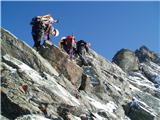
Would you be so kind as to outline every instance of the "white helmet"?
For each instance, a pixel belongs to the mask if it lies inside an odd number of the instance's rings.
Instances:
[[[51,17],[50,16],[49,22],[52,23],[54,22],[54,19]]]
[[[55,37],[59,36],[59,32],[58,29],[54,29],[55,34],[54,35]]]
[[[66,37],[62,37],[61,40],[66,39]]]

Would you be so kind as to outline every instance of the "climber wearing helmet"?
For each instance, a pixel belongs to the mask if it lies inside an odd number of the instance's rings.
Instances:
[[[63,47],[65,47],[65,50],[69,54],[70,58],[72,60],[74,56],[74,54],[76,49],[76,40],[75,40],[75,36],[74,35],[70,35],[66,37],[66,39],[62,40],[65,41],[65,43],[63,42]],[[61,44],[62,45],[62,41],[59,44]],[[65,45],[65,46],[64,46]]]
[[[59,31],[56,29],[52,27],[52,23],[53,24],[58,22],[58,20],[54,20],[52,16],[51,18],[51,15],[44,15],[46,16],[41,16],[40,18],[42,22],[43,20],[44,27],[45,25],[44,32],[44,39],[46,40],[50,40],[50,34],[51,34],[56,37],[59,35]]]
[[[83,40],[79,40],[76,44],[76,54],[78,54],[78,56],[79,56],[82,63],[82,65],[88,65],[88,63],[86,57],[86,52],[89,53],[89,49],[90,43],[87,43],[87,42]]]
[[[41,40],[43,36],[44,31],[44,27],[42,21],[40,21],[40,19],[36,17],[32,18],[32,20],[30,24],[32,25],[32,35],[34,42],[34,46],[32,47],[35,47],[37,51],[39,51]]]
[[[38,51],[41,45],[42,44],[40,44],[43,37],[45,41],[48,40],[50,40],[50,34],[51,34],[55,37],[57,37],[59,35],[59,31],[56,29],[52,27],[53,22],[54,23],[57,23],[58,21],[59,20],[54,20],[52,16],[50,15],[46,15],[42,16],[38,16],[33,18],[31,22],[32,28],[32,34],[34,42],[35,42],[34,47],[36,47],[37,52]]]
[[[58,44],[59,48],[60,48],[66,51],[67,53],[67,41],[66,37],[62,37],[59,42]]]

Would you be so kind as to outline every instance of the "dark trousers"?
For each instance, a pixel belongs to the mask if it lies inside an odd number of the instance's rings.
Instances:
[[[41,41],[43,34],[41,31],[33,31],[32,33],[32,37],[34,41],[34,46],[32,47],[36,47],[37,51],[38,51],[41,45]]]

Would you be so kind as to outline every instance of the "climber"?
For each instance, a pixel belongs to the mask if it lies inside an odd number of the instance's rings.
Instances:
[[[52,24],[57,23],[58,23],[58,20],[54,20],[51,16],[52,15],[47,15],[43,16],[38,16],[41,20],[41,22],[42,20],[45,27],[44,30],[44,39],[46,40],[50,40],[50,34],[51,34],[56,37],[59,35],[59,31],[58,30],[53,28],[52,25]]]
[[[32,35],[34,42],[34,46],[32,47],[35,47],[37,51],[38,51],[40,47],[40,43],[43,36],[44,31],[44,27],[42,21],[39,21],[41,20],[37,17],[33,17],[35,18],[32,18],[32,20],[30,24],[32,25]]]
[[[59,42],[58,44],[59,48],[60,48],[66,51],[67,53],[67,41],[66,37],[62,37]]]
[[[88,63],[86,57],[86,52],[89,53],[89,49],[90,43],[88,43],[83,40],[79,40],[76,44],[77,48],[76,49],[76,55],[77,53],[80,58],[82,62],[82,65],[88,65]]]
[[[59,45],[61,49],[63,47],[60,45],[64,44],[63,45],[64,50],[68,53],[71,60],[75,57],[74,56],[76,49],[76,43],[75,36],[73,35],[69,35],[71,36],[67,36],[65,39],[61,40],[60,39]]]
[[[35,43],[34,47],[36,47],[37,51],[38,51],[41,45],[40,43],[42,39],[43,36],[45,41],[44,40],[44,44],[46,40],[50,40],[50,34],[51,34],[56,37],[59,35],[59,31],[58,30],[53,28],[52,25],[53,23],[57,23],[58,21],[59,20],[55,20],[50,16],[52,15],[46,15],[42,16],[38,16],[33,18],[31,22],[32,28],[32,33],[33,39]]]

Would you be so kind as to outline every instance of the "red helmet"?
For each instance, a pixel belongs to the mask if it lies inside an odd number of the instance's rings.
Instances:
[[[73,36],[69,35],[71,36],[67,36],[68,41],[69,40],[72,40]]]

